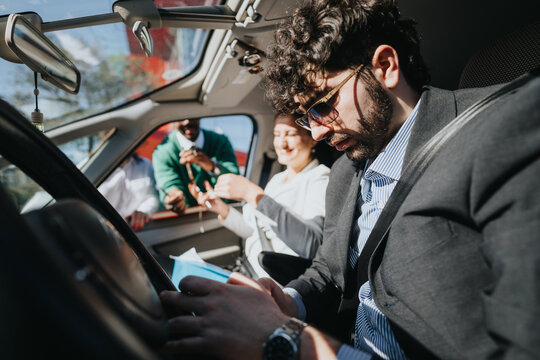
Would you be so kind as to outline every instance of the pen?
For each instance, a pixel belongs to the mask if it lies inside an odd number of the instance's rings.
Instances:
[[[206,199],[205,204],[208,208],[212,208],[212,207],[211,203],[207,200]],[[196,185],[195,184],[195,189],[198,193],[202,193],[201,189]]]
[[[190,182],[194,183],[192,182],[194,182],[194,178],[191,165],[192,164],[188,163],[185,165],[188,173],[188,178],[189,176]]]
[[[195,186],[197,193],[202,193],[201,189],[196,185],[194,181],[194,178],[191,165],[192,164],[188,163],[185,165],[188,173],[188,177],[189,177],[191,183],[195,184]],[[208,208],[212,208],[212,207],[209,201],[207,200],[206,199],[205,204]],[[195,154],[196,154],[196,150],[193,150]]]

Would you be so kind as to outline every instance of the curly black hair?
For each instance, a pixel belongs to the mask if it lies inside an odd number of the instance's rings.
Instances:
[[[317,74],[325,71],[339,71],[353,68],[361,64],[369,64],[376,48],[383,43],[392,46],[398,54],[401,69],[408,84],[418,92],[430,80],[427,68],[420,54],[418,33],[415,28],[415,21],[408,19],[401,19],[395,0],[309,0],[281,23],[274,36],[274,42],[269,46],[264,85],[267,99],[278,113],[294,113],[298,106],[293,99],[295,95],[311,95],[317,87],[313,77]]]

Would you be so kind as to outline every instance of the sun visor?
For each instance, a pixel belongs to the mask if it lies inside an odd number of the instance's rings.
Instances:
[[[261,82],[265,58],[264,51],[257,48],[256,44],[252,43],[248,43],[235,37],[232,31],[228,31],[218,53],[211,66],[209,73],[203,85],[200,100],[203,104],[213,107],[232,107],[237,105]],[[234,93],[234,97],[229,95]]]

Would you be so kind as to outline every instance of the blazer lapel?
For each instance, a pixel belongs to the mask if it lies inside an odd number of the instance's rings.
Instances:
[[[419,149],[441,129],[457,116],[456,100],[453,92],[451,91],[429,87],[425,87],[421,97],[417,117],[414,124],[404,158],[403,169],[407,166]]]
[[[338,284],[344,284],[348,263],[348,251],[351,234],[357,214],[356,210],[359,205],[360,207],[362,199],[358,199],[360,182],[363,172],[365,162],[364,161],[352,165],[357,167],[351,179],[346,199],[347,203],[342,209],[339,219],[338,225],[334,235],[340,240],[338,243],[336,260],[330,264],[336,268],[331,272],[335,275]]]
[[[429,87],[425,87],[421,97],[419,109],[411,134],[405,155],[403,169],[407,166],[415,155],[428,140],[447,124],[457,116],[456,103],[453,92]],[[368,275],[372,273],[377,268],[382,256],[377,257],[378,261],[370,261],[376,247],[378,252],[382,252],[385,246],[378,246],[382,240],[382,236],[392,221],[385,215],[401,205],[391,201],[392,196],[383,210],[368,239],[359,259],[358,274],[359,286],[368,279]],[[373,246],[368,246],[368,244],[373,244]]]

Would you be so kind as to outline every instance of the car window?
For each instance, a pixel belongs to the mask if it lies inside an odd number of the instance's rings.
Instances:
[[[11,196],[16,206],[20,212],[26,212],[34,209],[33,204],[39,204],[39,209],[44,204],[48,203],[52,198],[41,186],[17,167],[13,165],[9,165],[0,170],[0,181],[4,187]]]
[[[150,58],[146,56],[130,28],[121,23],[115,23],[96,26],[61,30],[46,33],[47,37],[68,56],[82,73],[81,86],[78,95],[69,94],[40,79],[38,85],[40,92],[40,107],[46,118],[45,131],[106,111],[138,98],[186,76],[195,70],[201,59],[210,31],[205,29],[173,28],[150,29],[154,47],[154,54]],[[86,2],[67,0],[44,1],[28,0],[11,0],[0,4],[0,15],[8,15],[16,12],[35,11],[46,21],[92,15],[111,13],[113,0],[101,0]],[[11,85],[0,88],[0,96],[15,106],[28,116],[34,109],[35,102],[33,91],[34,73],[24,65],[1,60],[0,70],[6,77],[5,81]],[[216,5],[220,4],[221,0],[155,0],[156,7],[166,7]]]
[[[72,140],[63,144],[59,145],[59,148],[80,170],[95,152],[107,141],[114,131],[114,129],[110,130],[102,131],[89,135]]]
[[[249,116],[243,115],[227,115],[225,116],[205,117],[201,118],[201,128],[225,135],[231,143],[237,160],[240,174],[245,175],[247,160],[254,133],[254,128],[253,121]],[[140,155],[151,160],[153,151],[174,129],[174,123],[170,123],[162,126],[155,131],[137,148],[136,152]]]
[[[179,166],[179,154],[173,147],[169,148],[172,139],[178,141],[175,136],[178,122],[173,122],[161,126],[149,135],[142,144],[135,149],[134,153],[108,176],[98,189],[125,218],[135,210],[150,214],[168,209],[164,202],[164,196],[171,183],[186,192],[188,188],[182,188],[183,182],[189,182],[186,172],[187,167]],[[197,143],[200,151],[208,151],[208,155],[220,168],[223,173],[236,173],[245,175],[248,156],[254,133],[254,124],[251,118],[245,115],[226,115],[228,116],[205,117],[200,119],[200,129],[205,130],[204,144]],[[219,175],[217,169],[215,174],[206,172],[199,176],[201,169],[193,166],[192,174],[196,183],[202,188],[204,179],[214,182]],[[166,148],[167,155],[161,151],[159,156],[153,156],[156,149],[161,143],[161,150]],[[189,207],[197,207],[193,198],[191,204],[187,198]],[[214,141],[213,146],[208,145],[209,141]]]
[[[228,116],[209,117],[201,118],[201,127],[205,129],[211,130],[217,133],[226,135],[233,147],[239,168],[239,173],[242,175],[246,175],[247,156],[249,152],[253,137],[253,122],[250,117],[243,115],[234,115]]]

